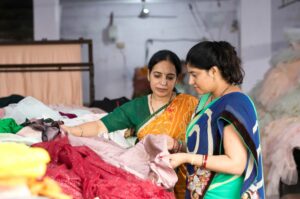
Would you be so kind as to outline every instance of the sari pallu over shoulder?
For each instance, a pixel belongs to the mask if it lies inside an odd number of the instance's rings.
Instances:
[[[140,124],[138,128],[137,135],[138,139],[140,140],[145,136],[149,134],[165,134],[177,139],[184,140],[186,128],[188,124],[191,119],[193,113],[198,102],[196,98],[190,95],[184,94],[179,94],[169,103],[151,115],[147,118]]]
[[[214,154],[222,154],[223,152],[222,143],[218,143],[218,139],[222,140],[224,127],[228,124],[232,124],[240,135],[247,149],[248,155],[246,167],[243,174],[243,178],[242,187],[240,193],[240,198],[245,194],[251,199],[257,196],[261,199],[265,199],[262,161],[259,130],[256,111],[251,99],[246,95],[235,91],[215,100],[209,104],[202,110],[197,109],[196,115],[189,126],[187,132],[187,147],[189,152],[193,153],[213,155]],[[207,183],[201,188],[202,192],[198,191],[199,198],[205,198],[205,193],[212,185],[212,179],[214,178],[215,172],[207,171],[200,171],[203,172],[208,172],[206,180]],[[193,175],[198,169],[189,164],[187,167],[189,177]],[[193,192],[191,190],[187,191],[187,195],[192,196]]]

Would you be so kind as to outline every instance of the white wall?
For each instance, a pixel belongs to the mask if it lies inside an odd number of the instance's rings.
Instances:
[[[56,40],[60,39],[60,7],[59,0],[35,0],[33,1],[34,7],[34,40],[48,39],[49,40]]]
[[[132,76],[135,67],[143,66],[152,54],[159,49],[170,49],[179,55],[183,60],[189,48],[202,38],[217,40],[226,40],[236,46],[241,55],[246,74],[243,86],[244,91],[248,92],[263,78],[265,73],[270,67],[269,61],[273,54],[289,45],[284,34],[284,29],[291,27],[300,27],[300,3],[295,3],[279,9],[282,0],[231,0],[221,1],[221,7],[214,1],[200,1],[192,4],[196,19],[192,15],[189,9],[188,1],[164,1],[164,3],[147,3],[152,15],[174,15],[178,18],[166,19],[159,19],[155,18],[141,19],[132,16],[137,16],[141,8],[141,3],[120,3],[92,1],[69,1],[63,0],[59,6],[59,0],[34,0],[34,31],[36,41],[43,38],[52,39],[77,39],[81,37],[93,40],[94,48],[96,99],[101,99],[105,97],[114,98],[124,96],[131,97],[132,91]],[[114,12],[115,16],[114,24],[118,27],[118,42],[124,43],[125,49],[118,49],[115,43],[108,43],[103,36],[108,25],[110,12]],[[84,101],[88,103],[88,77],[84,72]],[[238,30],[231,32],[231,24],[236,18],[240,24]],[[150,39],[154,39],[154,43],[148,43],[149,57],[145,58],[146,48],[146,41]],[[125,15],[130,17],[120,17]]]
[[[52,39],[77,39],[81,37],[92,39],[94,44],[96,100],[104,97],[115,98],[122,96],[132,97],[132,76],[135,67],[143,66],[145,62],[146,40],[151,39],[159,39],[164,41],[154,40],[153,44],[148,43],[149,56],[159,49],[171,49],[184,59],[188,49],[203,37],[215,40],[227,40],[237,47],[242,59],[246,74],[243,89],[247,92],[251,90],[255,84],[262,80],[265,73],[270,67],[269,60],[273,54],[288,46],[284,33],[285,28],[300,26],[300,3],[294,3],[279,10],[282,0],[231,0],[221,1],[221,7],[214,1],[200,1],[192,3],[196,21],[189,9],[188,1],[164,1],[164,3],[147,3],[152,15],[176,15],[176,19],[141,19],[134,17],[122,18],[121,15],[137,16],[142,6],[138,3],[120,3],[92,1],[73,1],[61,0],[61,6],[58,0],[34,0],[34,32],[36,41],[43,38]],[[125,44],[125,49],[118,49],[114,43],[109,43],[103,39],[104,32],[108,25],[110,11],[117,15],[114,22],[118,29],[118,41]],[[88,103],[88,77],[84,72],[84,101]],[[231,23],[237,18],[240,26],[238,30],[231,32]],[[191,39],[190,40],[167,41],[171,39]]]
[[[149,57],[156,51],[162,49],[168,49],[172,50],[179,55],[181,59],[184,59],[187,52],[196,42],[204,37],[216,40],[226,40],[232,43],[233,45],[238,46],[238,31],[231,32],[231,25],[233,20],[237,18],[236,12],[237,8],[235,0],[222,1],[219,7],[216,1],[204,1],[192,4],[196,14],[197,22],[193,18],[188,5],[188,1],[170,1],[163,3],[149,3],[150,14],[157,15],[174,15],[178,18],[166,19],[149,18],[147,19],[140,19],[136,17],[141,9],[141,3],[103,3],[95,1],[82,2],[76,1],[71,3],[67,2],[62,2],[61,35],[61,39],[76,39],[80,37],[93,39],[94,50],[96,99],[100,100],[105,97],[114,98],[124,96],[131,97],[132,93],[132,76],[135,67],[142,67],[145,63],[145,42],[152,38],[165,40],[174,39],[189,39],[192,41],[185,41],[181,40],[160,42],[156,41],[149,45]],[[113,11],[116,16],[114,22],[118,29],[118,42],[123,42],[126,47],[122,50],[118,49],[114,43],[108,43],[103,40],[103,31],[107,28],[109,21],[109,14]],[[84,101],[88,101],[88,80],[85,76],[84,94],[85,96]],[[122,18],[122,16],[127,15],[135,17]]]
[[[255,85],[263,79],[266,72],[271,67],[270,60],[273,55],[289,46],[288,42],[283,31],[287,28],[294,27],[300,27],[300,3],[295,2],[283,8],[279,8],[282,4],[282,0],[263,0],[265,1],[257,0],[241,0],[240,3],[241,39],[241,55],[246,74],[243,89],[247,92],[251,90]]]
[[[269,68],[269,61],[271,57],[271,42],[272,44],[271,35],[271,0],[263,0],[265,1],[257,0],[241,0],[240,4],[240,8],[241,38],[241,56],[245,73],[245,77],[243,86],[243,90],[246,92],[250,91],[256,83],[260,81],[263,77],[265,73]]]

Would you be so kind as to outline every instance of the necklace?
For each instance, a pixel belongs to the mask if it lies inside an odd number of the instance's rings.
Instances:
[[[219,97],[222,97],[225,93],[231,86],[231,84],[229,84],[221,93]],[[212,102],[214,98],[212,94],[211,96],[211,100]]]
[[[151,92],[150,99],[150,105],[152,113],[152,114],[156,112],[155,111],[152,104],[153,98],[153,96]],[[170,101],[171,101],[173,97],[173,93],[172,93],[169,99],[168,103],[170,103]]]

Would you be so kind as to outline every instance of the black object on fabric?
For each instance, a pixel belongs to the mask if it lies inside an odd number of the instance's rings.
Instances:
[[[114,99],[110,99],[105,97],[104,99],[99,101],[99,100],[94,101],[90,106],[91,107],[96,107],[101,109],[107,112],[112,112],[116,107],[120,106],[125,103],[131,100],[127,99],[129,98],[123,97]]]
[[[26,120],[25,122],[20,125],[23,126],[28,126],[35,130],[40,131],[42,132],[41,137],[42,141],[44,142],[49,141],[54,139],[59,135],[60,131],[60,125],[64,124],[63,123],[63,121],[54,121],[53,119],[49,118],[45,119],[39,119],[31,121],[27,119]]]
[[[285,196],[283,195],[294,194],[300,194],[300,161],[300,149],[298,148],[294,148],[293,153],[294,158],[297,168],[298,176],[298,180],[297,184],[293,185],[288,185],[280,181],[279,190],[280,197]]]
[[[5,97],[1,97],[0,100],[0,108],[2,108],[8,106],[10,104],[17,103],[23,99],[24,99],[24,96],[19,95],[15,94]]]

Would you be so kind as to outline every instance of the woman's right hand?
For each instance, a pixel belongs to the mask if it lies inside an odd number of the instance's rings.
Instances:
[[[95,121],[83,123],[79,125],[73,126],[69,126],[61,125],[60,128],[65,132],[72,135],[80,137],[93,137],[97,136],[101,133],[109,132],[107,130],[107,129],[103,123],[99,120],[98,120],[96,121]]]
[[[187,163],[187,159],[189,155],[190,154],[184,153],[177,153],[173,154],[170,154],[165,157],[168,157],[170,162],[170,163],[173,169],[174,168],[175,168],[181,165],[182,164]]]
[[[64,132],[69,134],[70,132],[70,127],[63,125],[58,126],[60,127],[60,131],[61,130]]]

